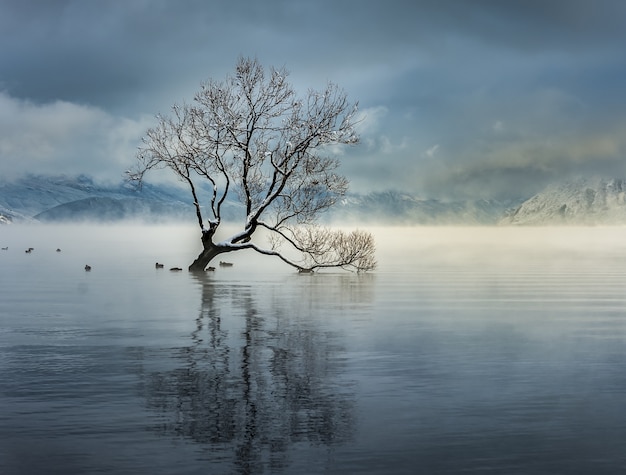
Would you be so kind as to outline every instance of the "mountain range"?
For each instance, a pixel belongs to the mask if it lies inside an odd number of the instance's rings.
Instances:
[[[146,220],[152,222],[193,219],[195,212],[186,190],[170,185],[156,185],[145,183],[140,188],[131,183],[123,182],[111,185],[98,184],[88,175],[64,176],[28,175],[12,181],[0,182],[0,220],[7,222],[30,221],[52,222],[69,221],[114,221],[126,219]],[[236,203],[225,203],[223,216],[226,220],[231,219],[240,214],[241,206]],[[207,190],[199,190],[200,195]]]
[[[626,180],[597,178],[576,180],[553,185],[526,200],[513,201],[487,200],[446,201],[420,198],[411,194],[393,191],[346,195],[323,219],[326,223],[409,225],[479,225],[626,224]],[[0,181],[0,223],[31,221],[52,222],[75,221],[113,221],[131,219],[153,222],[190,221],[196,218],[188,190],[172,185],[145,184],[140,188],[125,182],[110,185],[98,184],[88,175],[68,176],[29,175],[12,181]],[[230,221],[244,217],[243,206],[236,201],[226,201],[223,208],[223,220]],[[199,191],[202,202],[210,191],[208,187]]]
[[[603,225],[626,224],[626,180],[620,179],[590,178],[581,178],[572,181],[550,185],[543,191],[528,199],[507,216],[501,220],[499,224],[510,225]]]
[[[113,221],[125,219],[138,219],[160,222],[175,220],[195,220],[195,214],[188,190],[171,185],[145,184],[140,188],[125,182],[112,185],[97,184],[90,176],[55,176],[29,175],[12,181],[0,182],[0,222],[38,221],[47,222],[78,221],[82,220]],[[430,199],[421,199],[406,193],[388,191],[375,193],[346,195],[332,210],[323,217],[323,221],[364,224],[459,224],[484,225],[496,223],[513,204],[508,202],[482,200],[476,201],[442,201]],[[225,221],[240,219],[245,216],[242,205],[234,201],[228,201],[224,204],[222,216]],[[209,192],[208,188],[199,191],[206,201]]]

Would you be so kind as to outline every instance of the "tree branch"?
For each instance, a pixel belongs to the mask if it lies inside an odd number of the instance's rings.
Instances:
[[[128,177],[140,184],[149,170],[167,167],[189,187],[198,220],[204,235],[205,231],[200,200],[202,193],[198,180],[206,180],[211,184],[209,230],[211,237],[222,221],[222,208],[234,194],[247,210],[243,229],[230,238],[228,245],[237,249],[250,247],[262,253],[276,255],[294,267],[303,268],[297,262],[274,249],[269,251],[250,242],[259,225],[275,236],[274,246],[280,241],[302,256],[303,261],[309,268],[340,267],[361,270],[373,269],[373,239],[366,233],[349,234],[312,227],[319,214],[334,204],[347,191],[347,180],[337,173],[339,160],[324,156],[335,146],[357,144],[359,139],[353,128],[356,104],[350,105],[344,92],[331,83],[321,92],[310,90],[300,99],[287,80],[288,72],[283,69],[270,69],[268,75],[256,59],[239,58],[234,74],[221,82],[208,80],[194,97],[194,105],[173,105],[171,117],[157,116],[157,126],[148,130],[137,155],[137,166],[128,172]],[[210,259],[215,253],[205,251],[204,256]],[[193,268],[202,266],[202,258]]]

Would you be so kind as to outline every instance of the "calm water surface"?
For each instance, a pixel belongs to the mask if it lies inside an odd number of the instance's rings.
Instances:
[[[199,249],[194,227],[3,226],[0,232],[0,269],[0,474],[293,474],[349,473],[393,474],[486,473],[503,474],[624,473],[626,463],[626,228],[499,229],[445,228],[373,229],[379,241],[379,270],[367,275],[328,273],[301,275],[270,259],[245,253],[226,256],[235,266],[203,275],[169,272],[169,266],[187,267]],[[165,270],[154,269],[154,261],[165,262]]]

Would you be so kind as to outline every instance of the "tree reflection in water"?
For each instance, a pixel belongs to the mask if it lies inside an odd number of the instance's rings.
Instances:
[[[282,296],[279,288],[269,289],[226,282],[218,283],[205,274],[194,277],[202,291],[202,303],[188,346],[171,350],[172,357],[155,371],[143,370],[144,390],[150,408],[157,411],[162,422],[155,429],[163,434],[184,437],[204,446],[207,460],[235,465],[240,473],[278,472],[288,467],[294,451],[313,446],[328,447],[348,441],[353,433],[354,392],[352,385],[347,381],[340,335],[323,329],[315,318],[300,318],[308,315],[307,299],[316,298],[303,289],[303,295]]]

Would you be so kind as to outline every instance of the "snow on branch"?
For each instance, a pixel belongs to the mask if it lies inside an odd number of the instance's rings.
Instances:
[[[146,172],[155,169],[168,169],[189,188],[202,234],[203,252],[193,267],[199,268],[225,249],[211,240],[221,221],[221,207],[227,200],[239,201],[246,212],[242,230],[227,241],[238,246],[249,244],[253,234],[261,222],[307,256],[303,263],[307,268],[338,267],[359,271],[373,269],[373,239],[366,233],[358,231],[351,233],[324,230],[313,226],[321,213],[333,205],[347,190],[348,180],[338,173],[339,163],[337,147],[357,144],[359,139],[354,127],[357,104],[350,103],[345,92],[331,82],[321,91],[311,90],[300,96],[288,81],[288,72],[284,69],[264,68],[256,59],[240,58],[233,74],[220,81],[211,79],[202,84],[192,104],[173,105],[170,116],[158,115],[156,126],[148,130],[139,149],[135,168],[128,172],[129,178],[141,183]],[[203,213],[207,211],[210,232],[206,232]],[[211,190],[206,205],[201,203],[207,188]]]
[[[281,230],[273,230],[269,237],[273,250],[279,253],[286,243],[291,247],[291,251],[296,251],[299,255],[296,266],[302,269],[311,270],[322,268],[339,268],[359,272],[375,270],[377,264],[375,258],[375,242],[371,233],[359,230],[347,231],[314,225],[312,226],[301,226],[285,228]],[[285,250],[285,255],[290,252]]]

